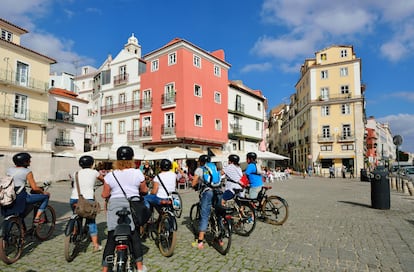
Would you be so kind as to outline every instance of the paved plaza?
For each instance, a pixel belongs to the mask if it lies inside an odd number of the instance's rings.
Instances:
[[[198,198],[197,193],[191,190],[180,190],[184,204],[183,216],[179,219],[178,240],[174,255],[169,258],[163,257],[150,238],[144,244],[147,251],[144,257],[144,262],[150,271],[414,271],[414,197],[391,190],[391,210],[379,210],[371,208],[370,183],[354,179],[304,178],[294,177],[287,181],[271,183],[273,187],[270,193],[281,195],[289,202],[289,218],[283,226],[274,226],[261,222],[257,223],[255,231],[248,238],[234,235],[230,252],[225,256],[220,255],[214,248],[207,246],[202,251],[190,247],[194,236],[187,227],[189,208]],[[49,240],[41,243],[29,236],[22,258],[17,263],[10,265],[0,264],[0,271],[23,271],[27,272],[56,271],[100,271],[102,253],[93,253],[91,245],[71,263],[66,262],[63,255],[64,239],[63,231],[69,215],[69,182],[60,182],[55,184],[48,190],[52,193],[51,204],[57,211],[58,221],[54,236]],[[105,216],[101,213],[97,218],[102,244],[105,245]]]

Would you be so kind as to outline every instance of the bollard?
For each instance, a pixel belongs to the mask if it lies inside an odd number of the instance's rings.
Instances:
[[[396,190],[396,178],[397,177],[393,176],[391,178],[391,188],[394,190]]]
[[[405,195],[409,195],[408,186],[408,182],[407,180],[403,180],[403,192]]]
[[[408,189],[411,196],[413,196],[414,194],[414,186],[412,182],[408,182]]]

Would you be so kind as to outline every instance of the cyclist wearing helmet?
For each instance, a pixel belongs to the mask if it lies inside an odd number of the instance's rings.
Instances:
[[[103,183],[105,178],[96,170],[92,168],[94,164],[94,158],[90,156],[82,156],[79,160],[79,165],[82,169],[78,171],[73,174],[72,189],[69,205],[74,213],[75,206],[74,204],[78,202],[78,194],[77,187],[75,183],[77,178],[79,184],[80,192],[86,199],[93,201],[95,198],[94,196],[96,179]],[[102,250],[102,248],[98,240],[98,231],[95,219],[86,219],[86,224],[88,225],[89,231],[94,248],[93,247],[93,252],[96,252]]]
[[[12,208],[16,213],[20,214],[24,211],[26,204],[41,203],[37,213],[36,212],[34,223],[41,223],[40,217],[46,207],[47,207],[50,195],[49,192],[44,192],[42,188],[38,187],[34,178],[33,173],[29,168],[31,161],[31,154],[24,152],[13,155],[13,161],[16,167],[12,167],[7,170],[7,175],[13,176],[14,183],[16,191],[23,186],[23,188],[19,194],[17,195],[15,204]],[[26,192],[26,182],[28,182],[32,191],[29,193]],[[4,209],[3,212],[8,213],[11,211],[5,211]]]
[[[167,199],[169,194],[176,191],[176,182],[177,176],[175,172],[170,171],[172,166],[172,162],[167,159],[163,159],[160,163],[161,172],[153,178],[153,186],[150,194],[146,195],[144,199],[148,208],[152,205],[152,206],[156,206],[160,205],[160,201],[163,199]],[[161,184],[161,180],[164,185]]]
[[[245,173],[247,176],[249,180],[250,185],[249,194],[249,198],[256,199],[263,185],[263,182],[261,173],[256,164],[257,154],[253,152],[249,152],[246,156],[246,160],[248,164]]]
[[[203,171],[204,173],[203,166],[212,159],[207,155],[201,155],[198,160],[199,166],[195,171],[194,176],[192,182],[192,186],[193,188],[201,190],[200,204],[201,204],[200,216],[199,231],[198,239],[192,243],[192,247],[196,247],[203,250],[204,246],[203,242],[205,233],[207,229],[212,203],[213,198],[214,194],[212,189],[210,187],[206,186],[203,177]]]
[[[119,185],[121,185],[128,198],[147,193],[148,190],[143,173],[139,169],[135,169],[134,156],[134,152],[132,148],[128,146],[120,146],[117,151],[117,160],[114,164],[114,168],[113,172],[106,175],[102,192],[102,197],[108,199],[107,210],[107,222],[108,236],[103,255],[102,266],[103,266],[102,271],[105,272],[111,269],[113,265],[115,246],[114,230],[117,225],[118,217],[115,213],[125,207],[130,211],[130,205]],[[130,226],[131,226],[132,236],[131,236],[133,248],[132,249],[138,271],[147,271],[143,263],[143,253],[141,241],[139,234],[139,229],[136,228],[133,222],[131,215],[129,215],[131,221]]]
[[[225,191],[223,195],[223,199],[226,200],[232,199],[236,193],[235,189],[242,198],[244,196],[244,192],[239,182],[243,174],[241,168],[239,164],[240,159],[238,155],[232,154],[228,156],[228,165],[226,166],[222,169],[221,174],[226,176]]]

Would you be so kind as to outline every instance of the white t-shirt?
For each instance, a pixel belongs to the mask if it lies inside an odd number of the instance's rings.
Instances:
[[[233,164],[229,164],[223,168],[226,178],[225,186],[225,190],[231,190],[234,194],[234,190],[232,189],[242,189],[242,188],[238,183],[234,183],[236,182],[239,182],[243,174],[241,169],[240,166],[237,166]],[[235,182],[232,182],[227,179],[230,179]]]
[[[105,182],[110,186],[111,190],[111,194],[110,198],[125,198],[125,197],[122,191],[114,177],[113,174],[115,175],[126,194],[128,198],[132,196],[139,196],[139,189],[140,183],[144,181],[145,178],[141,170],[132,168],[121,170],[115,170],[109,173],[105,177]]]
[[[176,191],[176,182],[177,176],[174,172],[170,171],[165,171],[160,173],[159,174],[159,178],[160,177],[164,185],[169,193]],[[157,193],[157,197],[162,198],[167,198],[168,196],[164,188],[160,182],[157,176],[155,176],[153,180],[153,182],[160,184],[159,185]]]
[[[78,171],[78,180],[80,189],[80,193],[82,194],[85,199],[94,199],[94,194],[95,184],[99,176],[99,172],[93,169],[89,168],[85,168]],[[76,175],[76,171],[73,175],[74,181],[72,190],[71,195],[71,199],[78,199],[78,194],[75,179]]]

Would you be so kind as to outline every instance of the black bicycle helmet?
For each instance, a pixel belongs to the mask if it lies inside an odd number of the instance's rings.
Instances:
[[[25,167],[30,165],[31,154],[24,152],[21,153],[15,154],[13,157],[13,161],[16,166]]]
[[[249,152],[248,154],[247,152],[246,158],[251,160],[256,161],[257,157],[257,154],[254,152]]]
[[[94,163],[94,158],[92,156],[86,155],[81,157],[80,157],[79,161],[79,165],[83,168],[90,168]]]
[[[211,160],[210,156],[206,155],[201,155],[198,160],[199,160],[200,163],[204,163],[212,161]]]
[[[162,159],[160,165],[161,170],[164,171],[169,171],[172,167],[172,162],[170,160],[166,159]]]
[[[133,160],[134,154],[134,152],[132,148],[128,146],[122,146],[117,149],[117,160]]]
[[[235,164],[239,164],[240,158],[239,156],[235,154],[232,154],[228,156],[228,160],[233,163]]]

